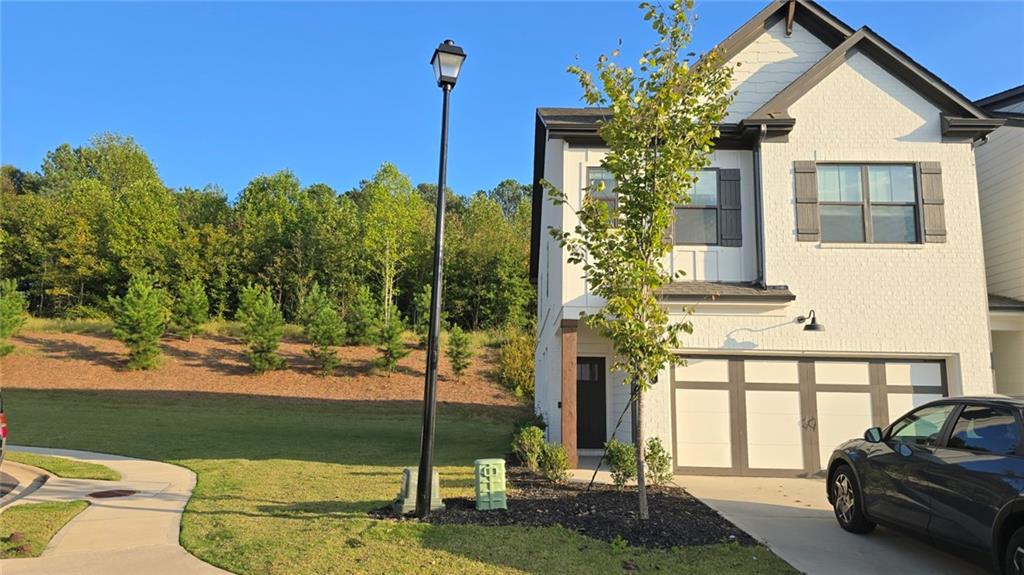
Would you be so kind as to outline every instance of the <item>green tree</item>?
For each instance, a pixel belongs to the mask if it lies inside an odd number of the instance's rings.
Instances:
[[[347,331],[347,341],[354,345],[367,345],[375,341],[375,331],[377,327],[377,308],[369,288],[365,285],[358,288],[349,307],[346,317]]]
[[[525,202],[529,205],[528,201],[531,196],[531,185],[521,183],[514,179],[507,179],[502,181],[494,188],[487,192],[488,197],[497,202],[508,219],[512,219],[517,211]]]
[[[639,518],[648,519],[644,456],[643,394],[655,382],[659,371],[681,360],[673,351],[681,347],[680,334],[693,332],[689,320],[670,322],[667,311],[658,303],[657,290],[673,279],[663,264],[670,247],[664,239],[664,231],[672,224],[674,207],[688,202],[697,171],[709,165],[709,155],[732,96],[729,92],[732,73],[714,50],[691,64],[686,54],[693,27],[692,0],[674,0],[667,9],[644,2],[641,8],[659,40],[643,53],[637,69],[617,64],[618,50],[597,60],[597,77],[575,65],[569,69],[580,81],[587,104],[611,107],[613,114],[598,129],[609,151],[601,163],[614,176],[619,199],[615,225],[605,205],[588,195],[575,211],[579,221],[571,231],[551,230],[553,236],[567,249],[570,263],[581,265],[590,292],[608,302],[600,311],[583,317],[587,324],[611,341],[617,357],[612,369],[626,373],[626,382],[631,386],[632,422],[638,473]],[[552,188],[553,201],[569,206],[569,196]]]
[[[160,340],[165,331],[169,317],[167,292],[156,286],[153,276],[147,270],[141,270],[130,278],[126,294],[122,297],[110,297],[109,302],[113,312],[114,326],[112,330],[114,336],[129,348],[128,368],[133,369],[150,369],[157,366],[161,357]]]
[[[209,319],[209,302],[202,281],[197,278],[193,279],[180,285],[177,296],[172,307],[172,318],[181,336],[185,337],[190,341],[199,330],[200,326]]]
[[[16,333],[24,323],[27,317],[26,311],[27,305],[23,294],[17,290],[17,285],[14,279],[0,280],[0,357],[8,355],[15,347],[11,344],[7,343],[7,339]]]
[[[399,361],[410,353],[410,349],[406,345],[404,339],[404,327],[397,309],[393,308],[390,313],[381,317],[377,330],[377,339],[379,355],[375,363],[378,367],[387,371],[389,378],[395,369]]]
[[[427,283],[416,296],[414,302],[414,312],[412,324],[413,331],[417,336],[421,345],[425,345],[428,336],[430,316],[430,310],[432,287]]]
[[[282,337],[284,322],[281,310],[266,287],[259,285],[247,285],[240,294],[240,303],[237,318],[241,323],[245,340],[250,350],[249,354],[251,366],[256,374],[283,368],[285,361],[277,352]]]
[[[324,376],[333,374],[334,370],[340,363],[335,347],[339,346],[343,342],[345,334],[345,326],[333,302],[326,292],[320,288],[319,283],[314,283],[310,291],[304,299],[299,314],[307,340],[314,346],[307,350],[308,354],[320,362]]]
[[[454,373],[457,377],[461,376],[469,366],[472,355],[469,336],[460,327],[456,325],[449,331],[446,352]]]

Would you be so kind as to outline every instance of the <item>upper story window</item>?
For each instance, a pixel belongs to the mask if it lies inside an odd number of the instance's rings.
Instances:
[[[618,206],[617,197],[614,190],[616,186],[615,181],[611,173],[606,169],[602,167],[587,167],[587,190],[594,198],[606,205],[610,215],[614,215]]]
[[[698,179],[690,194],[690,203],[683,206],[677,206],[675,210],[675,220],[673,226],[673,237],[675,245],[717,245],[719,241],[719,188],[716,170],[701,170],[698,174]]]
[[[819,164],[817,168],[818,197],[820,208],[821,241],[826,242],[873,243],[915,243],[920,241],[917,193],[913,165],[867,164]]]

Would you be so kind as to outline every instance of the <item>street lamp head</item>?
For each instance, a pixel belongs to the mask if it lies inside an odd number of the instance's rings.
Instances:
[[[441,43],[435,51],[431,61],[434,70],[435,78],[439,87],[453,88],[456,82],[466,55],[462,49],[456,45],[449,39]]]

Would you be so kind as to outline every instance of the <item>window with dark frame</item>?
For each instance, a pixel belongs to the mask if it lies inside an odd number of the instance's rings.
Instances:
[[[821,241],[827,243],[918,243],[920,239],[917,191],[914,166],[907,164],[818,164],[817,169],[818,195],[820,215]]]
[[[675,207],[675,217],[673,225],[673,241],[675,245],[717,245],[719,241],[719,198],[718,175],[717,170],[701,170],[698,174],[698,179],[690,193],[690,204]]]
[[[602,167],[587,167],[587,190],[589,194],[597,200],[605,204],[614,225],[615,219],[614,215],[617,210],[618,206],[617,196],[615,192],[616,183],[610,171]]]

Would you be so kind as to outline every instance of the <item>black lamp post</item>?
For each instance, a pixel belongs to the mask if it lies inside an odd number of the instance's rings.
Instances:
[[[418,470],[415,514],[421,518],[426,517],[430,511],[432,498],[433,448],[436,408],[436,393],[440,327],[442,279],[443,243],[445,204],[448,118],[450,93],[456,82],[466,55],[452,40],[445,40],[435,51],[431,61],[438,86],[442,89],[443,99],[439,170],[435,220],[435,240],[429,328],[427,346],[427,357],[420,459]]]

